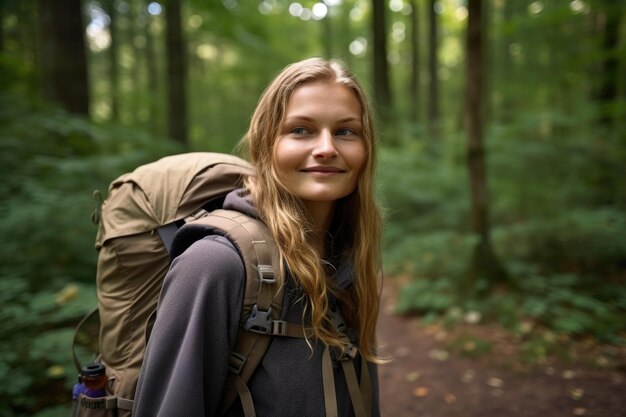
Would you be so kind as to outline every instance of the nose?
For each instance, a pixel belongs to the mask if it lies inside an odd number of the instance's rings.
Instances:
[[[313,152],[313,156],[316,158],[327,159],[333,158],[337,156],[337,150],[334,143],[334,139],[332,134],[328,130],[323,130],[317,138]]]

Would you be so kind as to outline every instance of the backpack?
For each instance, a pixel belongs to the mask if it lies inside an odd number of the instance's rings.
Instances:
[[[227,237],[237,249],[244,262],[246,273],[246,282],[240,328],[229,362],[230,375],[223,398],[224,411],[240,396],[244,407],[253,407],[246,383],[266,351],[273,335],[304,337],[301,326],[290,326],[279,320],[282,307],[283,278],[278,272],[278,250],[268,229],[261,221],[235,211],[220,209],[226,193],[241,187],[244,176],[254,175],[254,169],[246,161],[231,155],[199,152],[169,156],[142,166],[114,180],[109,186],[107,198],[94,213],[93,220],[98,226],[96,245],[98,256],[96,280],[97,284],[98,306],[80,321],[74,337],[73,351],[75,365],[80,375],[82,367],[75,350],[83,325],[98,312],[99,318],[99,351],[96,362],[105,365],[108,382],[105,397],[91,398],[81,394],[73,403],[73,416],[130,416],[137,383],[147,341],[154,318],[162,283],[170,264],[172,247],[180,254],[195,241],[213,233]],[[184,231],[177,232],[184,223]]]

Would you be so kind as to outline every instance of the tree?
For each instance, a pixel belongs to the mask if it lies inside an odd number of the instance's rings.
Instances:
[[[601,14],[604,22],[602,41],[602,57],[600,83],[597,95],[597,100],[601,106],[600,112],[599,123],[604,126],[609,127],[612,123],[612,115],[610,110],[612,103],[618,98],[618,75],[619,63],[618,56],[619,34],[621,15],[621,8],[619,4],[610,0],[602,0],[603,9]]]
[[[169,0],[165,3],[166,34],[167,75],[168,119],[168,133],[171,138],[185,145],[188,143],[187,119],[187,98],[185,81],[187,73],[187,65],[186,44],[184,40],[181,22],[181,0]]]
[[[110,86],[111,116],[112,120],[117,121],[119,117],[119,102],[118,98],[119,90],[119,70],[118,57],[119,53],[118,48],[118,43],[117,12],[115,8],[115,0],[107,0],[102,3],[105,10],[109,17],[109,22],[110,44],[108,49]]]
[[[387,36],[385,10],[386,1],[382,0],[372,0],[373,11],[372,16],[373,40],[373,80],[374,98],[381,111],[381,116],[385,117],[391,114],[390,108],[392,101],[389,77],[387,54]]]
[[[412,122],[419,122],[421,89],[420,82],[420,67],[419,28],[419,12],[418,5],[416,0],[410,0],[411,13],[410,16],[410,45],[411,67],[409,87],[410,87],[410,98],[411,96],[409,115]]]
[[[159,102],[157,97],[159,90],[157,56],[152,28],[152,22],[153,18],[148,13],[146,19],[146,23],[144,27],[146,40],[145,55],[145,59],[147,72],[148,86],[148,94],[150,98],[149,111],[150,109],[150,125],[152,133],[156,135],[159,134],[158,105]],[[149,2],[146,0],[146,8]]]
[[[491,242],[489,216],[489,204],[485,155],[483,143],[484,108],[484,38],[482,4],[482,0],[468,0],[468,23],[466,43],[467,63],[466,102],[467,160],[469,173],[471,205],[470,209],[471,227],[473,233],[479,238],[474,248],[473,255],[464,286],[466,290],[475,288],[476,281],[480,279],[486,279],[491,286],[506,279],[507,275],[495,253]]]
[[[428,128],[431,135],[436,134],[438,130],[439,118],[439,94],[438,71],[438,29],[436,5],[436,0],[430,0],[429,11],[429,42],[428,65],[429,79],[428,102]]]
[[[60,104],[70,112],[85,115],[89,115],[89,91],[88,76],[81,5],[81,0],[60,0],[54,1],[40,0],[38,4],[40,23],[40,60],[42,93],[46,99]]]

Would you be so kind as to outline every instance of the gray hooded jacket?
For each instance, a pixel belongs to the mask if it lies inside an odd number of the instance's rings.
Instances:
[[[199,417],[220,415],[220,398],[228,373],[228,359],[237,335],[245,282],[245,273],[242,261],[234,246],[224,237],[213,235],[196,242],[174,260],[164,282],[157,310],[157,319],[151,334],[137,388],[133,413],[133,417]],[[258,417],[319,417],[325,415],[322,375],[322,360],[323,346],[319,343],[313,345],[313,353],[303,339],[274,337],[266,354],[248,383]],[[291,281],[287,283],[283,304],[283,321],[302,322],[302,300]],[[334,372],[339,416],[354,416],[341,366],[334,366]],[[238,190],[227,195],[224,208],[236,210],[258,218],[255,207]],[[368,363],[372,380],[372,417],[380,417],[376,366]],[[341,265],[335,277],[337,286],[346,287],[353,281],[351,270],[347,265]],[[237,400],[225,416],[244,416],[240,404]],[[356,370],[361,366],[355,362]]]

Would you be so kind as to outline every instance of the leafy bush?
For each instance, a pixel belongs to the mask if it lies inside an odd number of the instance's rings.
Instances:
[[[57,404],[66,410],[75,378],[71,356],[71,343],[75,326],[82,315],[95,305],[95,271],[96,253],[94,246],[96,227],[91,223],[90,216],[94,208],[92,193],[96,188],[105,192],[111,180],[139,165],[167,154],[179,152],[179,148],[164,140],[151,137],[143,133],[115,126],[98,125],[81,118],[7,94],[0,94],[0,174],[3,180],[0,186],[0,233],[5,236],[0,251],[0,400],[3,405],[2,416],[33,415],[46,405]]]

